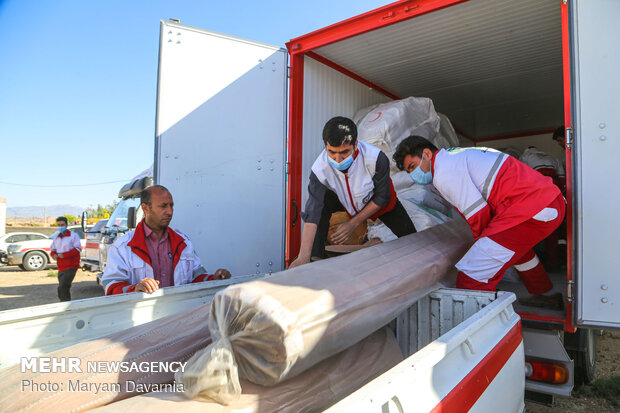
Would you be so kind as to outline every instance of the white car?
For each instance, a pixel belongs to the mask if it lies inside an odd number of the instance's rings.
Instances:
[[[28,239],[11,244],[7,246],[6,260],[8,265],[17,265],[24,270],[31,271],[35,271],[45,269],[48,264],[55,264],[55,260],[51,256],[51,245],[54,238],[58,235],[58,230],[48,237],[33,239]],[[82,247],[82,254],[84,254],[86,241],[83,230],[80,226],[70,226],[68,229],[78,234]]]
[[[37,240],[44,240],[49,237],[45,234],[33,232],[13,232],[0,236],[0,265],[7,264],[7,249],[10,244],[26,241]]]

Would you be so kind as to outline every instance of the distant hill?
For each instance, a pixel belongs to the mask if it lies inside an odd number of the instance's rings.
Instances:
[[[48,217],[52,216],[53,217],[69,214],[76,216],[78,216],[84,211],[83,207],[68,205],[53,205],[48,207],[38,206],[10,207],[7,208],[7,218],[17,217],[18,218],[28,218],[32,217],[39,218],[43,218],[45,213]]]

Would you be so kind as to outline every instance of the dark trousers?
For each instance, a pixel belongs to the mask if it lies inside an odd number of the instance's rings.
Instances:
[[[77,271],[77,267],[72,269],[68,269],[63,271],[59,271],[58,276],[59,285],[57,289],[58,295],[60,301],[70,301],[71,299],[70,289],[75,276]]]
[[[325,258],[325,246],[329,229],[329,223],[332,213],[340,211],[345,211],[345,209],[334,192],[328,190],[325,195],[324,204],[314,241],[311,256],[321,258]],[[398,199],[394,208],[378,217],[398,238],[416,232],[414,225],[401,203]]]

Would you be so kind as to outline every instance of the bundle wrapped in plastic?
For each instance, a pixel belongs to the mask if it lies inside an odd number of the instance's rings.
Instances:
[[[440,120],[440,128],[438,134],[430,141],[439,149],[447,149],[460,146],[460,141],[456,132],[451,122],[447,116],[442,113],[438,113]]]
[[[167,392],[150,393],[118,402],[96,410],[100,413],[121,411],[125,413],[160,412],[164,413],[181,410],[185,413],[197,412],[226,413],[240,412],[249,413],[293,413],[322,411],[334,403],[350,394],[400,362],[403,358],[397,342],[390,329],[383,328],[354,345],[314,366],[298,376],[272,387],[264,387],[242,380],[243,393],[231,405],[223,406],[209,399],[189,400],[179,393]]]
[[[394,173],[398,171],[392,157],[399,143],[408,136],[415,135],[421,136],[431,140],[438,134],[440,126],[440,119],[434,108],[432,100],[428,98],[412,97],[371,106],[358,110],[353,119],[358,128],[358,139],[378,147],[387,155],[391,163],[391,169]]]
[[[275,274],[264,281],[257,281],[231,286],[217,293],[213,299],[209,321],[213,343],[197,353],[189,360],[184,372],[176,375],[177,382],[182,383],[187,397],[202,395],[229,404],[240,394],[239,377],[263,386],[271,386],[297,375],[318,363],[359,341],[390,321],[436,286],[438,282],[455,275],[454,265],[470,247],[473,239],[468,225],[462,221],[452,221],[422,232],[403,237],[387,244],[381,244],[342,256],[309,264]]]

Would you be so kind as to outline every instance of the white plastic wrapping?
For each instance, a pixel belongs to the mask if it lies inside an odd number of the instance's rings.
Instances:
[[[390,321],[429,291],[438,282],[455,273],[454,265],[470,247],[472,241],[471,232],[466,223],[457,220],[417,233],[342,256],[309,264],[275,274],[265,280],[231,286],[217,293],[212,302],[209,324],[213,343],[190,359],[185,371],[192,375],[177,374],[177,379],[189,393],[209,396],[221,402],[229,402],[239,395],[230,384],[237,368],[241,378],[260,385],[271,386],[297,375],[323,360],[349,347]],[[219,387],[202,388],[194,377],[216,371],[223,382]],[[235,363],[226,364],[232,355]]]
[[[432,208],[419,205],[412,201],[405,199],[399,195],[399,199],[412,221],[417,231],[423,231],[434,226],[442,224],[452,219]],[[397,239],[397,236],[383,223],[379,221],[372,225],[368,226],[368,239],[379,238],[383,243]]]
[[[431,139],[432,143],[439,149],[448,149],[452,147],[460,147],[460,141],[457,134],[448,117],[444,114],[438,113],[440,120],[440,128],[438,133],[435,138]]]
[[[432,100],[428,98],[416,97],[409,97],[405,99],[393,101],[360,109],[355,115],[353,120],[358,127],[358,139],[376,146],[384,152],[390,160],[392,172],[397,172],[398,170],[392,158],[394,152],[401,141],[411,135],[417,135],[432,140],[438,133],[440,125],[440,119],[434,108]]]
[[[541,168],[551,168],[555,170],[559,176],[565,176],[564,168],[560,160],[533,146],[526,149],[521,156],[519,160],[532,168],[537,170]]]
[[[354,345],[314,366],[298,376],[272,387],[263,387],[246,381],[242,382],[243,394],[230,405],[224,406],[208,399],[189,400],[178,393],[171,392],[163,393],[154,393],[138,396],[97,409],[97,413],[112,412],[137,413],[147,412],[164,413],[179,411],[186,413],[231,413],[235,412],[252,413],[287,413],[320,412],[351,393],[400,362],[403,358],[397,342],[391,330],[383,328]]]

